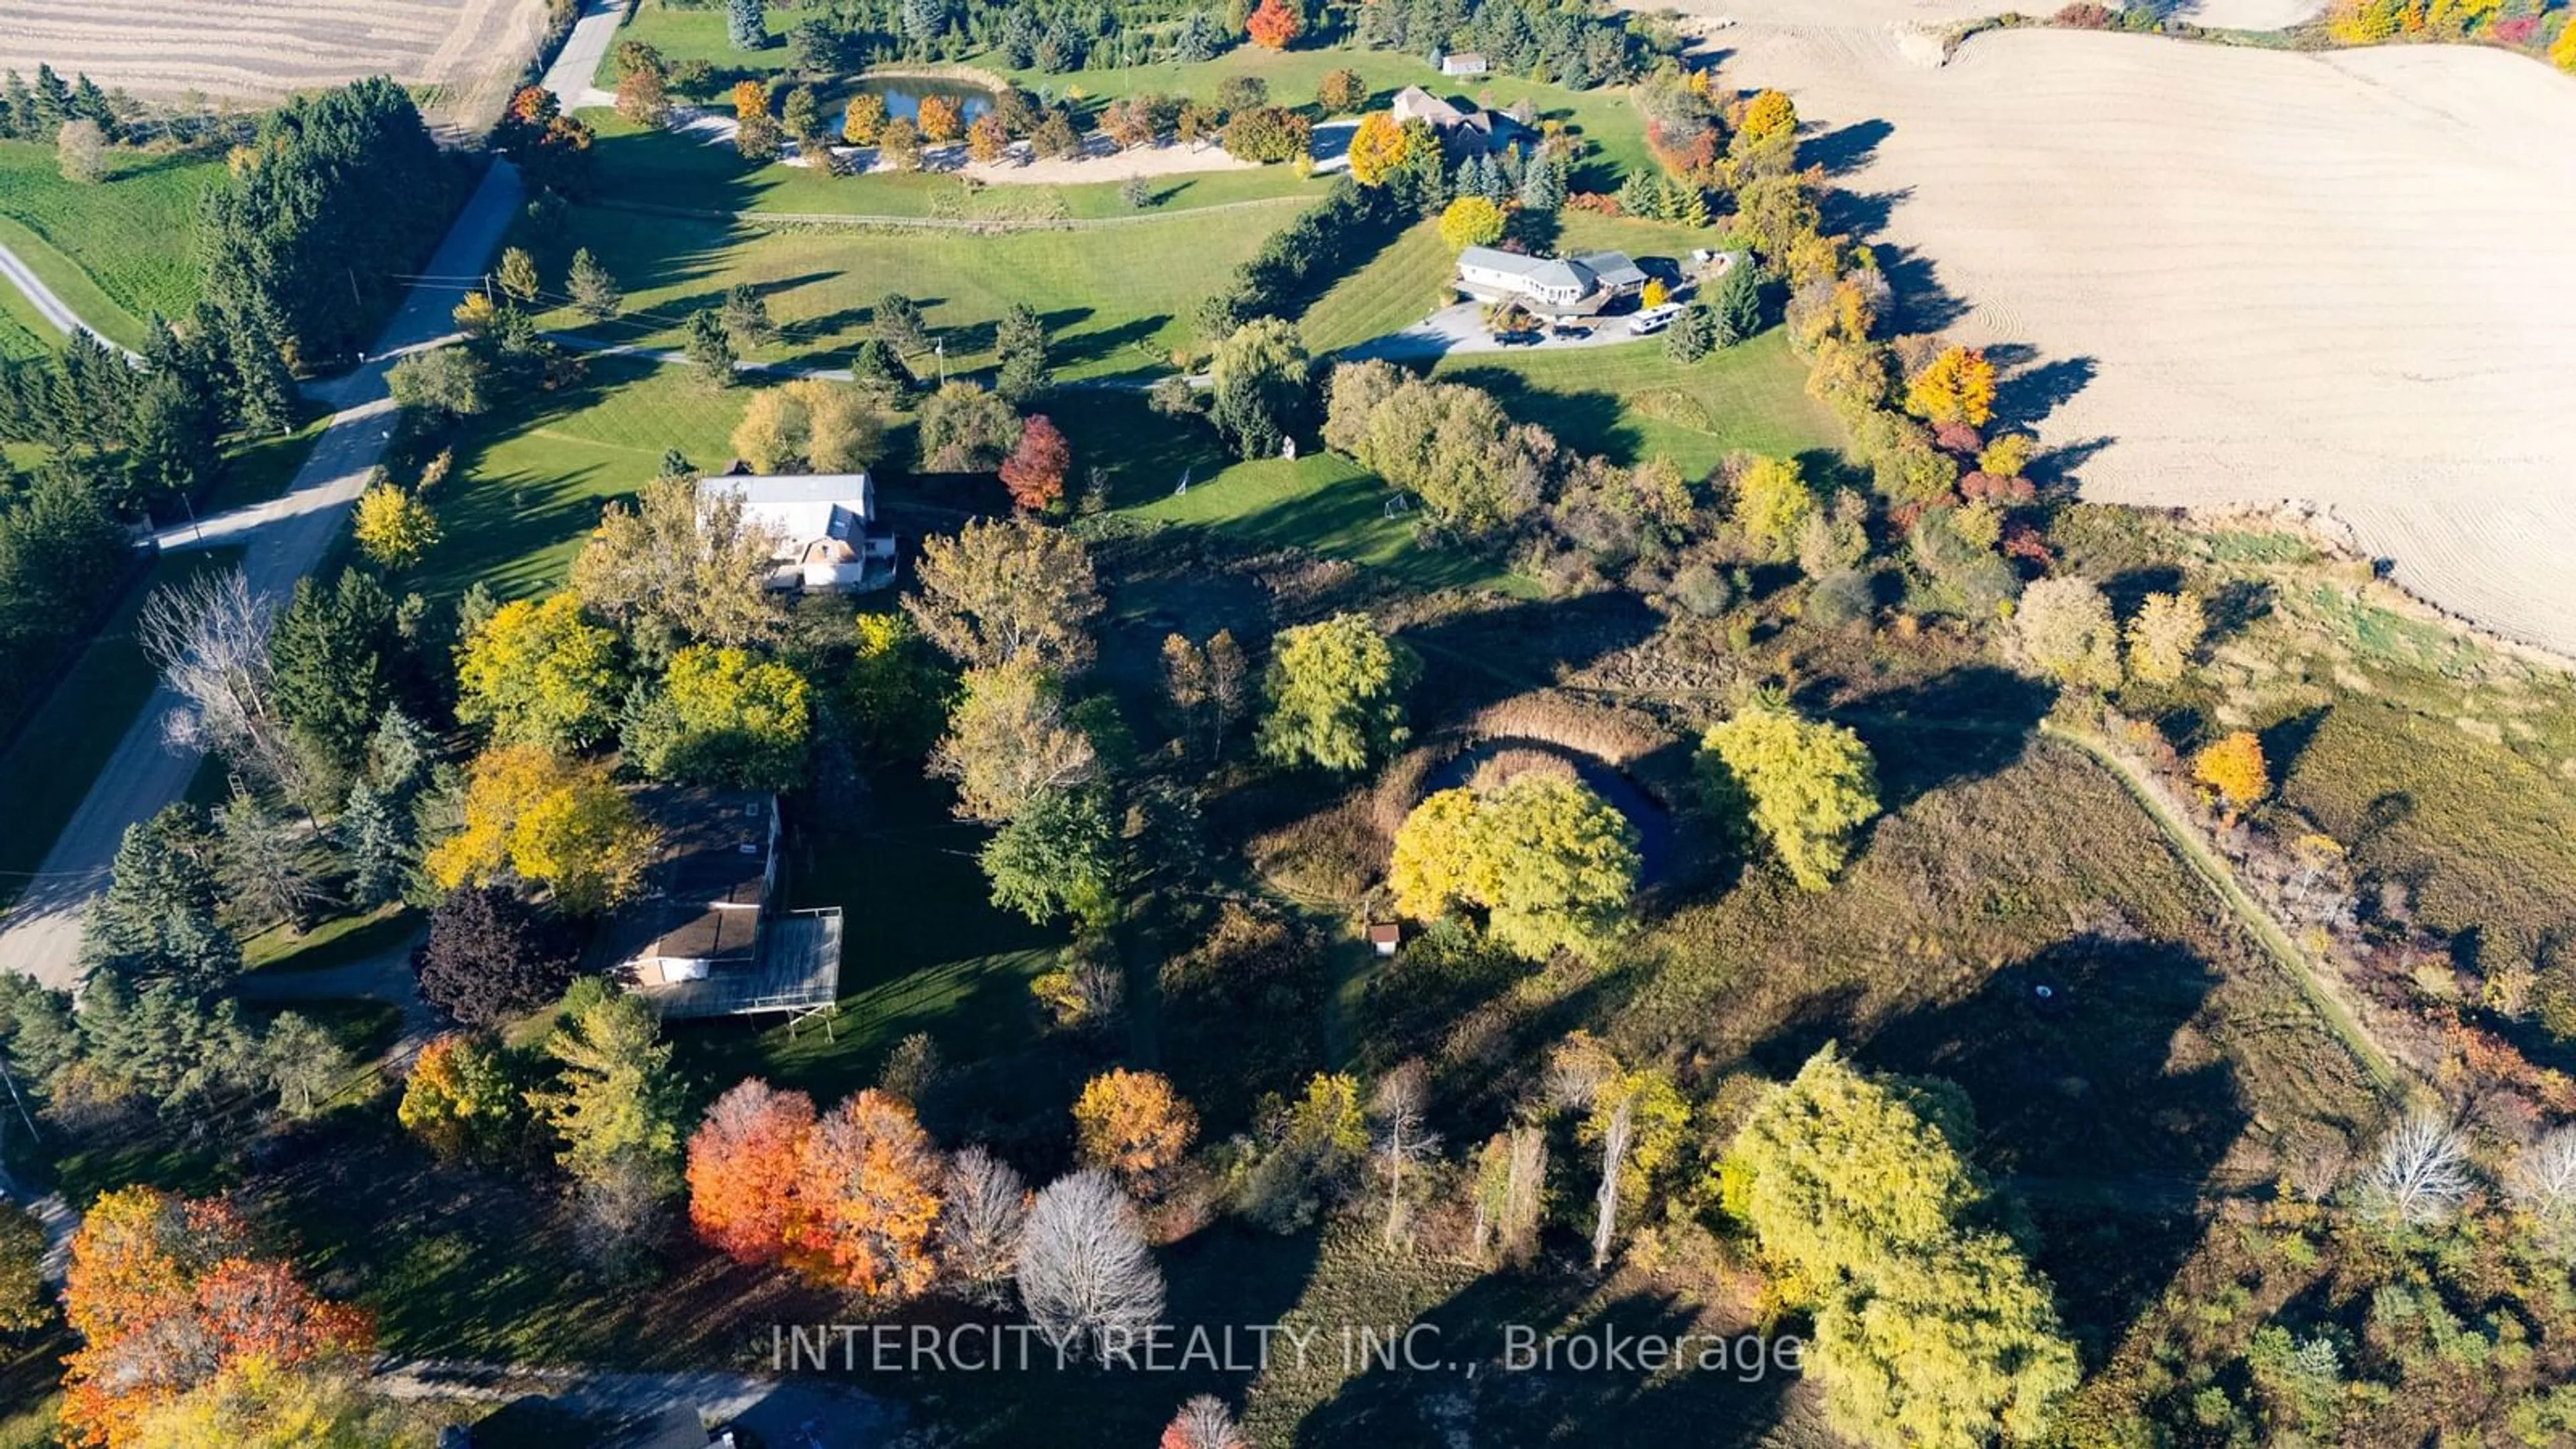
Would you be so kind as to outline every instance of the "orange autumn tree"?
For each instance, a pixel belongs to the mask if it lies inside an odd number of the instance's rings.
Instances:
[[[1043,512],[1062,499],[1071,461],[1068,442],[1046,415],[1034,414],[1024,420],[1019,441],[998,472],[1017,507],[1030,512]]]
[[[132,1440],[146,1414],[196,1389],[247,1369],[275,1372],[356,1359],[372,1349],[372,1326],[358,1310],[320,1300],[284,1262],[252,1257],[248,1227],[230,1206],[211,1200],[189,1201],[144,1186],[104,1193],[93,1206],[72,1241],[64,1295],[67,1320],[84,1341],[68,1358],[61,1421],[73,1444],[112,1447]]]
[[[787,1243],[800,1268],[820,1280],[887,1302],[911,1297],[927,1289],[934,1279],[933,1232],[942,1208],[943,1161],[905,1102],[870,1088],[851,1097],[810,1129],[800,1160]]]
[[[1297,9],[1279,0],[1262,0],[1261,5],[1247,19],[1247,33],[1254,42],[1268,49],[1279,50],[1286,48],[1303,30],[1303,18]]]
[[[2192,766],[2195,779],[2217,791],[2231,809],[2241,809],[2262,799],[2270,790],[2268,767],[2259,738],[2249,730],[2231,732],[2198,753]]]
[[[917,106],[917,124],[924,139],[929,142],[942,143],[957,139],[964,131],[961,102],[953,98],[932,93],[921,97]]]
[[[688,1144],[686,1172],[690,1224],[700,1240],[742,1263],[775,1262],[785,1253],[796,1205],[795,1188],[816,1113],[811,1099],[801,1092],[777,1090],[758,1078],[743,1081],[717,1098]]]
[[[1117,1173],[1138,1196],[1149,1196],[1156,1181],[1181,1160],[1196,1135],[1197,1121],[1193,1110],[1160,1073],[1132,1071],[1121,1068],[1095,1077],[1086,1085],[1073,1110],[1084,1161]]]

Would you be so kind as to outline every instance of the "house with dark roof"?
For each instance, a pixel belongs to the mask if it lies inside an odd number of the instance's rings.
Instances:
[[[722,493],[739,501],[746,523],[770,533],[776,541],[768,586],[774,590],[852,592],[889,585],[895,577],[896,541],[892,534],[875,529],[873,480],[866,471],[849,474],[813,475],[753,475],[737,472],[699,480],[701,507]]]
[[[1621,298],[1641,293],[1648,276],[1624,252],[1604,251],[1559,258],[1545,258],[1471,245],[1458,258],[1457,283],[1460,290],[1484,302],[1513,302],[1550,316],[1594,315]]]
[[[655,786],[635,792],[639,809],[658,831],[662,849],[638,897],[610,923],[612,975],[670,1019],[781,1012],[795,1020],[829,1009],[836,999],[842,942],[839,910],[786,912],[775,909],[781,827],[776,797],[755,791]]]

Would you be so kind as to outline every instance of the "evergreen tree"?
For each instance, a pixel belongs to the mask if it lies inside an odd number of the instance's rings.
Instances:
[[[302,745],[341,778],[357,770],[388,706],[396,699],[415,668],[393,598],[370,573],[349,568],[327,589],[317,588],[311,579],[299,580],[288,607],[281,613],[269,648],[275,676],[273,702]]]
[[[606,322],[616,316],[622,304],[622,293],[614,279],[588,248],[577,249],[572,259],[567,284],[567,291],[575,308],[594,322]]]
[[[240,948],[217,916],[219,894],[202,812],[185,805],[172,805],[148,820],[128,827],[111,865],[107,889],[92,905],[83,929],[82,960],[100,974],[131,979],[166,978],[192,991],[211,990],[240,972]]]
[[[1760,273],[1749,255],[1738,254],[1719,284],[1714,302],[1717,346],[1730,347],[1749,339],[1760,331],[1762,318]]]
[[[409,814],[394,807],[369,779],[361,777],[352,785],[334,834],[349,875],[348,892],[352,906],[372,910],[400,898],[419,856]]]
[[[1000,361],[995,391],[1015,408],[1045,390],[1048,384],[1047,337],[1042,321],[1026,304],[1014,304],[997,327],[996,351]]]
[[[1562,208],[1566,197],[1566,185],[1562,166],[1555,158],[1542,155],[1531,160],[1525,168],[1518,195],[1519,203],[1524,211],[1542,214],[1554,213]]]
[[[217,857],[221,880],[233,905],[255,921],[283,923],[296,932],[302,929],[321,894],[303,860],[300,838],[252,794],[237,788],[232,798],[216,812],[218,834]]]
[[[280,435],[294,428],[293,380],[281,354],[274,331],[257,314],[235,313],[228,319],[226,358],[230,366],[234,408],[245,429]]]
[[[737,348],[748,349],[764,345],[776,338],[777,329],[769,314],[765,298],[749,283],[738,283],[729,288],[721,313],[724,329]]]
[[[712,309],[702,309],[691,316],[688,326],[685,348],[686,359],[700,370],[702,384],[714,388],[726,388],[735,384],[737,355],[732,340],[718,312]]]
[[[1669,358],[1680,363],[1694,362],[1705,356],[1719,343],[1719,325],[1717,316],[1705,302],[1695,300],[1671,320],[1666,333],[1666,351]]]
[[[769,41],[763,0],[727,0],[726,16],[728,42],[736,50],[753,51],[765,48]]]

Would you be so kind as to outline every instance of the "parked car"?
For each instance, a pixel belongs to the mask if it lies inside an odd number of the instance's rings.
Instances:
[[[1523,330],[1497,334],[1497,342],[1504,347],[1531,346],[1540,343],[1544,338],[1544,334],[1536,330]]]

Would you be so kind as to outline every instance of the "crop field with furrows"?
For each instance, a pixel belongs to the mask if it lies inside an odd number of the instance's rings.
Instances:
[[[42,62],[67,76],[83,72],[103,86],[164,99],[199,94],[211,99],[260,103],[374,74],[386,74],[416,89],[433,126],[475,133],[495,119],[544,33],[545,0],[155,0],[151,3],[100,4],[95,0],[7,0],[0,4],[0,66],[30,74]]]

